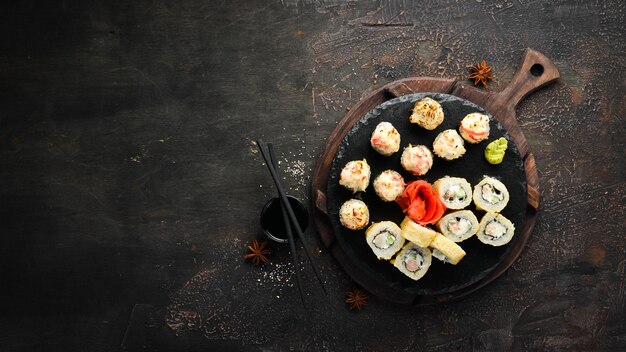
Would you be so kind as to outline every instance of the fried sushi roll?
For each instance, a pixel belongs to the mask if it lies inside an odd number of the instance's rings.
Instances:
[[[489,212],[499,212],[505,208],[509,200],[509,193],[505,185],[497,179],[489,177],[486,177],[474,187],[473,196],[473,200],[478,210],[483,210]]]
[[[382,200],[386,202],[390,202],[395,200],[402,195],[406,185],[402,176],[397,172],[393,170],[387,170],[382,172],[379,176],[377,176],[373,183],[373,186],[376,193]]]
[[[515,231],[515,228],[512,222],[500,214],[490,212],[484,215],[480,222],[477,237],[481,242],[493,246],[501,246],[509,243],[513,236]]]
[[[417,102],[414,107],[411,115],[409,121],[418,125],[428,130],[433,130],[439,126],[444,120],[444,113],[440,103],[431,98],[425,97]]]
[[[382,155],[389,156],[398,151],[400,147],[400,134],[392,124],[388,122],[382,122],[377,125],[372,134],[370,139],[370,143],[373,149]]]
[[[460,210],[446,215],[439,220],[436,225],[439,231],[447,238],[455,242],[460,242],[465,240],[476,234],[479,227],[479,223],[474,213],[468,210]]]
[[[401,229],[394,223],[390,221],[384,221],[371,224],[366,231],[366,241],[378,259],[382,259],[389,260],[401,249],[405,242],[405,240],[401,235]]]
[[[471,185],[463,178],[451,177],[447,176],[437,180],[433,183],[433,187],[440,199],[448,209],[458,210],[467,207],[472,201],[471,197],[472,191]]]
[[[371,175],[371,169],[365,158],[362,160],[356,160],[348,162],[341,171],[339,180],[339,184],[355,193],[359,191],[365,191],[369,184]]]
[[[446,160],[453,160],[458,158],[464,155],[466,151],[463,140],[456,130],[448,129],[449,130],[442,131],[435,139],[433,143],[433,150],[436,155]]]
[[[360,230],[366,227],[369,222],[369,210],[367,206],[363,201],[355,199],[350,199],[341,205],[339,212],[340,221],[343,226],[351,230]]]
[[[466,141],[470,143],[478,143],[488,138],[490,130],[489,120],[489,116],[481,113],[476,112],[466,115],[462,120],[459,129],[461,137]]]
[[[437,234],[429,246],[432,250],[432,255],[445,263],[449,263],[455,265],[466,255],[466,252],[457,244],[443,235],[439,233]]]
[[[437,235],[437,232],[419,224],[414,221],[407,216],[401,224],[401,235],[407,240],[421,247],[427,247]]]
[[[431,251],[427,248],[423,248],[413,243],[408,242],[397,255],[393,261],[394,266],[404,274],[413,280],[418,280],[425,275],[431,265],[432,257]]]
[[[419,176],[426,174],[431,168],[433,164],[433,156],[430,150],[426,146],[422,145],[414,145],[409,144],[404,150],[401,157],[401,163],[402,167],[414,175]]]

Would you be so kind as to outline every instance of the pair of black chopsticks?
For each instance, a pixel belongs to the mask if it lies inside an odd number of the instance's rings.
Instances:
[[[269,170],[278,192],[278,195],[281,202],[283,219],[284,224],[287,235],[295,271],[299,291],[303,305],[306,307],[303,290],[302,280],[299,268],[299,262],[297,253],[295,247],[294,239],[292,231],[292,225],[299,237],[306,255],[317,278],[325,294],[327,295],[326,289],[322,281],[317,268],[311,258],[310,252],[304,239],[304,235],[301,228],[280,181],[278,174],[278,167],[272,144],[270,142],[266,147],[262,141],[256,141],[259,150]]]

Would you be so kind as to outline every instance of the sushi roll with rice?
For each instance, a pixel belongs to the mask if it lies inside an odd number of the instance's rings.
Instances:
[[[496,179],[487,176],[474,187],[473,196],[474,202],[478,210],[483,210],[487,212],[499,212],[505,208],[509,200],[509,193],[506,187],[503,183]]]
[[[401,229],[394,223],[390,221],[381,221],[383,222],[374,223],[367,228],[366,233],[366,241],[378,259],[382,259],[389,260],[401,249],[405,242],[405,240],[401,235]]]
[[[465,240],[476,234],[479,227],[479,223],[474,213],[468,210],[462,210],[450,213],[441,218],[437,223],[438,230],[447,238],[455,242],[460,242]]]
[[[462,120],[459,129],[461,137],[466,141],[470,143],[478,143],[488,138],[490,130],[489,120],[489,116],[481,113],[476,112],[466,115]]]
[[[356,160],[348,162],[341,171],[339,180],[339,184],[355,193],[359,191],[364,191],[368,186],[370,181],[371,171],[370,167],[365,159],[361,160]]]
[[[431,264],[432,258],[431,251],[427,248],[420,247],[413,243],[408,242],[396,256],[393,262],[394,266],[404,274],[413,280],[418,280],[426,274]]]
[[[369,222],[369,210],[367,206],[363,201],[355,199],[350,199],[341,205],[339,212],[340,221],[343,226],[351,230],[360,230],[366,227]]]
[[[466,252],[457,244],[443,235],[437,232],[437,235],[430,244],[429,246],[432,250],[432,255],[445,263],[449,263],[455,265],[466,255]]]
[[[383,201],[388,202],[395,200],[402,195],[406,185],[402,176],[397,172],[393,170],[387,170],[382,172],[379,176],[377,176],[373,183],[373,186],[376,193]]]
[[[400,134],[392,124],[388,122],[380,122],[376,127],[373,132],[371,136],[370,143],[373,149],[382,155],[389,156],[398,151],[400,147]]]
[[[407,216],[401,224],[401,233],[404,238],[409,241],[421,247],[427,247],[437,235],[437,232],[427,227],[421,225],[415,222]]]
[[[466,151],[463,140],[459,134],[454,129],[447,129],[449,130],[442,131],[435,139],[433,143],[433,150],[436,155],[446,160],[453,160],[458,158],[464,155]]]
[[[463,178],[451,177],[447,176],[437,180],[433,183],[433,187],[440,199],[448,209],[458,210],[467,207],[472,201],[471,197],[472,191],[471,185]]]
[[[444,120],[444,112],[438,101],[427,97],[420,100],[416,103],[410,116],[409,121],[418,125],[428,130],[433,130],[439,126]]]
[[[480,222],[477,238],[483,243],[493,246],[501,246],[509,243],[513,236],[515,231],[515,228],[512,222],[500,214],[489,212],[483,216]]]
[[[431,168],[433,164],[433,156],[430,150],[426,146],[422,145],[414,145],[409,144],[404,150],[401,157],[401,163],[402,167],[414,175],[419,176],[426,174]]]

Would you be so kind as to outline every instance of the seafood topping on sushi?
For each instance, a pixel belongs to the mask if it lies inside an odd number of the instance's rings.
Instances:
[[[403,168],[415,175],[419,176],[424,175],[430,170],[433,164],[433,155],[427,147],[423,145],[414,145],[409,144],[404,150],[401,157],[401,164]]]
[[[369,222],[370,215],[369,214],[369,210],[367,206],[363,201],[355,199],[351,199],[343,203],[339,211],[340,222],[343,226],[351,230],[359,230],[365,228]]]
[[[444,121],[444,113],[440,103],[431,98],[426,97],[418,101],[415,105],[409,119],[411,123],[414,123],[428,130],[432,130],[438,127]]]
[[[370,167],[365,159],[361,160],[349,161],[344,167],[341,172],[339,180],[339,184],[355,193],[360,191],[364,191],[368,186],[370,181],[371,171]]]
[[[480,113],[474,112],[476,113],[471,113],[465,116],[461,122],[459,129],[461,137],[470,143],[478,143],[488,138],[490,130],[489,121],[489,116]]]
[[[397,172],[393,170],[386,170],[381,173],[374,181],[373,185],[376,193],[383,201],[388,202],[395,200],[402,195],[406,185],[402,176]]]
[[[435,139],[433,143],[433,150],[436,155],[446,160],[453,160],[458,158],[464,155],[466,151],[463,140],[459,134],[454,129],[449,129],[441,132]]]
[[[400,134],[392,124],[388,122],[380,122],[376,127],[371,137],[370,141],[372,148],[382,155],[387,156],[391,155],[399,150],[400,146]]]

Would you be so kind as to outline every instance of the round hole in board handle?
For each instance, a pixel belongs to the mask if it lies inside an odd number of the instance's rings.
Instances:
[[[535,64],[531,66],[530,71],[530,72],[533,76],[538,77],[542,75],[544,71],[544,69],[543,65],[539,64]]]

